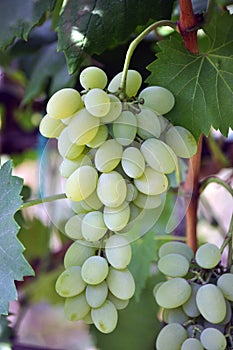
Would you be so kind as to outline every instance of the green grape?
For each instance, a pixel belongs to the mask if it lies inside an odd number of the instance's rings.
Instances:
[[[132,112],[128,111],[123,111],[120,115],[113,123],[112,129],[114,138],[115,138],[117,142],[124,146],[127,146],[133,142],[135,138],[137,131],[137,121],[136,117]]]
[[[108,287],[111,293],[116,297],[123,300],[127,300],[131,298],[134,294],[135,290],[135,283],[132,275],[130,271],[126,268],[122,270],[119,270],[112,267],[109,268],[109,273],[106,280],[107,282]]]
[[[111,207],[105,206],[103,211],[104,217],[104,221],[107,227],[112,231],[113,231],[117,232],[122,230],[126,226],[129,221],[130,217],[130,208],[127,202],[123,202],[119,207]]]
[[[84,200],[80,202],[83,207],[87,209],[88,207],[88,211],[99,210],[103,205],[103,203],[102,203],[97,195],[97,191],[95,190],[93,193]]]
[[[197,306],[196,300],[196,296],[197,292],[200,287],[201,286],[195,283],[193,283],[191,284],[192,292],[190,297],[187,301],[187,302],[182,305],[182,307],[184,311],[188,316],[192,318],[197,317],[200,315],[200,312]]]
[[[158,195],[166,191],[168,187],[168,181],[167,176],[163,174],[156,171],[150,167],[146,167],[144,172],[142,176],[136,179],[134,179],[134,183],[137,189],[141,192],[147,195]]]
[[[60,274],[56,282],[55,287],[56,291],[60,296],[65,297],[72,297],[81,293],[86,288],[86,284],[83,280],[81,276],[81,267],[79,266],[72,266],[70,267],[69,267],[64,271]]]
[[[207,285],[202,285],[198,290],[196,296],[196,300],[197,306],[202,316],[208,321],[215,324],[222,322],[226,315],[226,303],[223,295],[220,288],[219,289],[216,285],[210,284],[205,284]]]
[[[174,107],[175,101],[173,94],[168,90],[165,88],[158,86],[151,86],[142,90],[139,95],[139,99],[143,99],[144,101],[144,106],[151,108],[153,110],[159,114],[163,115],[167,113]]]
[[[72,239],[83,239],[81,228],[82,221],[85,215],[86,214],[78,214],[80,215],[75,215],[69,218],[65,225],[65,231],[66,235]]]
[[[85,106],[88,112],[92,115],[100,118],[106,115],[110,110],[110,99],[107,93],[101,89],[97,88],[92,88],[85,96],[85,101],[84,99]]]
[[[140,219],[142,219],[142,215],[139,215],[143,212],[142,209],[141,209],[132,203],[129,203],[129,211],[130,211],[128,223],[125,226],[119,233],[127,233],[129,234],[129,238],[131,241],[132,237],[130,237],[130,230],[133,229],[133,228]]]
[[[101,69],[97,67],[93,66],[91,66],[86,68],[81,72],[79,77],[80,83],[84,89],[89,89],[98,88],[103,89],[106,87],[107,83],[107,76],[105,72]]]
[[[227,300],[225,300],[226,304],[226,313],[225,317],[221,323],[218,325],[226,325],[231,321],[232,317],[232,310],[231,303]]]
[[[180,350],[183,342],[186,340],[187,336],[187,332],[180,324],[176,323],[171,323],[162,328],[162,329],[158,335],[156,341],[156,349],[159,350]]]
[[[114,171],[110,172],[101,174],[98,181],[97,188],[97,193],[99,198],[105,206],[111,207],[113,208],[118,207],[125,201],[127,193],[127,188],[126,183],[124,179],[118,172]]]
[[[47,114],[42,119],[39,126],[39,130],[42,136],[49,138],[55,138],[59,137],[59,136],[62,131],[66,126],[61,120],[55,119],[51,117]]]
[[[108,95],[110,99],[110,109],[108,113],[105,116],[101,117],[101,123],[102,123],[106,124],[111,123],[119,117],[122,111],[122,104],[120,100],[117,96],[110,94],[108,94]]]
[[[161,134],[165,132],[170,124],[169,120],[161,115],[158,115],[158,117],[160,124]],[[163,136],[165,135],[162,135],[159,137]]]
[[[93,322],[95,325],[97,329],[103,333],[111,333],[116,327],[118,319],[118,314],[116,309],[114,305],[111,301],[107,300],[106,300],[103,305],[97,308],[91,310],[91,314]]]
[[[71,141],[69,138],[68,132],[68,128],[66,127],[61,133],[58,138],[58,151],[60,155],[64,158],[73,159],[77,158],[83,152],[84,148],[84,146],[81,146],[71,142]]]
[[[177,159],[177,158],[173,151],[162,141],[154,138],[151,138],[144,141],[141,146],[141,152],[143,155],[148,165],[153,169],[159,172],[164,173],[170,173],[174,171],[176,167]]]
[[[217,266],[221,259],[221,252],[219,248],[214,244],[210,243],[206,243],[199,247],[196,252],[195,259],[198,265],[203,268],[208,269],[215,268],[213,267]]]
[[[68,179],[67,180],[65,190],[66,196],[72,200],[73,201],[78,201],[83,200],[87,198],[93,193],[96,188],[97,184],[98,176],[96,169],[92,166],[86,165],[87,166],[82,166],[72,173]]]
[[[186,315],[181,307],[177,307],[179,308],[169,309],[163,309],[163,315],[162,313],[163,320],[164,322],[169,323],[177,323],[182,324],[188,321],[189,319],[190,318]]]
[[[227,345],[226,340],[226,339],[222,333],[218,330],[214,328],[207,328],[203,330],[200,336],[200,340],[203,346],[206,350],[225,350]]]
[[[75,213],[79,215],[80,214],[85,214],[90,211],[92,210],[88,210],[84,209],[84,208],[81,204],[82,201],[77,202],[71,201],[71,208]]]
[[[83,319],[90,311],[90,307],[86,300],[85,291],[80,294],[76,296],[68,298],[66,298],[64,306],[64,311],[66,316],[68,320],[73,321],[77,321]]]
[[[171,277],[182,277],[186,275],[188,273],[189,269],[189,261],[183,256],[179,254],[173,253],[164,256],[159,259],[158,264],[158,269],[164,274]]]
[[[125,269],[129,263],[131,259],[132,254],[131,247],[128,241],[125,237],[118,235],[112,235],[106,240],[105,247],[105,254],[108,261],[114,268],[119,269]]]
[[[93,148],[97,148],[101,146],[107,140],[108,134],[108,129],[106,125],[100,125],[96,135],[87,145],[88,147]]]
[[[134,204],[143,209],[151,209],[159,207],[162,203],[162,200],[160,195],[146,195],[140,192],[138,192],[137,196],[134,200]]]
[[[116,297],[110,292],[108,294],[108,300],[110,300],[115,306],[117,310],[122,310],[126,308],[127,307],[129,303],[129,299],[123,300]]]
[[[86,324],[90,325],[94,323],[93,322],[91,315],[91,311],[89,311],[87,315],[82,318],[82,321]]]
[[[72,266],[82,266],[83,264],[89,257],[94,256],[95,252],[95,248],[87,242],[85,242],[77,240],[69,246],[69,247],[65,254],[64,259],[64,265],[66,269]]]
[[[106,259],[100,256],[91,256],[84,262],[81,269],[81,273],[83,280],[87,283],[91,285],[96,285],[100,283],[107,277],[109,269]]]
[[[78,156],[78,158],[73,159],[73,160],[65,158],[62,162],[59,169],[60,171],[60,173],[63,177],[68,178],[75,170],[81,166],[86,165],[92,165],[91,159],[86,155],[84,154],[82,154]]]
[[[127,202],[131,202],[131,201],[135,200],[138,194],[138,192],[136,188],[133,184],[129,183],[127,183],[127,191],[126,200]]]
[[[204,350],[204,349],[201,343],[198,339],[193,338],[189,338],[184,341],[182,345],[181,350]]]
[[[97,241],[103,237],[107,231],[107,228],[104,222],[103,215],[103,213],[99,211],[93,211],[89,213],[88,213],[83,217],[81,226],[82,234],[85,240],[92,242],[93,242]]]
[[[127,74],[126,83],[126,93],[128,97],[136,96],[137,93],[140,87],[142,82],[142,78],[139,72],[138,72],[134,70],[128,70]],[[108,88],[109,92],[114,93],[118,91],[121,84],[122,74],[122,72],[120,72],[111,80],[108,86]]]
[[[120,161],[122,156],[123,150],[122,146],[115,140],[114,139],[110,139],[103,143],[98,149],[95,154],[95,165],[98,170],[102,172],[109,172],[113,170],[118,165]]]
[[[79,92],[74,89],[70,88],[65,88],[58,91],[54,94],[52,95],[47,104],[46,110],[48,114],[52,117],[56,119],[63,119],[71,116],[72,115],[83,106],[83,103],[80,95]]]
[[[233,274],[231,273],[225,273],[219,277],[217,281],[217,285],[221,290],[225,298],[230,301],[233,301],[233,287],[232,289],[233,283]]]
[[[122,167],[124,171],[129,177],[134,178],[138,178],[142,176],[145,169],[145,160],[140,150],[135,147],[128,147],[123,151],[122,155],[122,159],[121,161]]]
[[[104,281],[99,284],[95,285],[87,285],[86,290],[86,299],[88,303],[92,308],[96,308],[101,306],[105,301],[107,297],[108,293],[108,289],[107,285],[105,281]]]
[[[197,149],[197,144],[195,139],[193,135],[186,129],[180,126],[171,126],[165,133],[165,141],[173,150],[178,157],[186,158],[190,158],[191,157],[196,153]]]
[[[191,294],[191,287],[190,285],[184,278],[176,277],[165,282],[158,288],[155,297],[157,303],[162,307],[169,309],[176,308],[182,305],[190,298]]]
[[[193,250],[188,246],[185,243],[174,241],[170,242],[168,242],[162,245],[159,250],[158,254],[160,258],[168,254],[175,253],[182,255],[187,258],[188,261],[190,261],[193,259],[194,255]]]
[[[146,139],[154,137],[158,138],[160,136],[161,132],[161,128],[159,119],[155,112],[148,108],[142,107],[141,108],[141,112],[137,114],[137,122],[138,128],[137,132],[140,137],[145,140]]]
[[[86,108],[83,108],[74,115],[67,128],[68,128],[68,132],[70,140],[78,145],[85,145],[93,140],[96,135],[97,134],[100,122],[100,119],[95,117],[88,112]]]

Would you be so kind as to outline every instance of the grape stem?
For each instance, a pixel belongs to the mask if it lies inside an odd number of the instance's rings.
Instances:
[[[62,194],[58,194],[42,198],[38,198],[33,200],[27,201],[22,204],[20,208],[20,210],[26,208],[36,205],[37,205],[48,202],[52,202],[56,200],[65,199],[67,198],[65,194],[66,193],[60,193]]]
[[[200,185],[200,187],[199,192],[202,193],[207,186],[211,183],[215,183],[220,185],[223,186],[233,197],[233,188],[229,185],[223,180],[217,177],[213,176],[213,177],[206,178],[205,181],[204,179]]]
[[[137,46],[144,38],[146,36],[153,30],[154,30],[159,27],[164,26],[169,26],[172,28],[176,29],[177,27],[177,23],[169,20],[161,20],[152,24],[139,34],[130,44],[126,54],[124,65],[123,69],[121,82],[120,87],[121,93],[125,94],[126,83],[127,75],[131,58]]]
[[[232,264],[232,253],[233,235],[233,215],[232,215],[228,232],[224,240],[220,249],[221,253],[222,254],[226,246],[228,245],[229,250],[228,251],[228,266],[229,268]]]

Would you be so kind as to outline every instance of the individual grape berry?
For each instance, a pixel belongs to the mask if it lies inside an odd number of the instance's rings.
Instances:
[[[185,158],[189,158],[193,156],[197,151],[197,144],[195,139],[193,135],[186,129],[180,126],[170,126],[167,131],[166,129],[165,136],[165,141],[173,150],[178,157]]]
[[[226,349],[226,344],[227,346],[226,339],[222,333],[218,330],[214,328],[207,328],[203,330],[200,337],[200,340],[204,348],[208,350],[222,350]]]
[[[79,294],[85,289],[86,285],[81,276],[81,267],[79,266],[71,266],[66,269],[58,278],[56,282],[55,288],[58,294],[63,297],[72,297]]]
[[[210,322],[216,324],[222,322],[226,315],[226,303],[223,295],[220,288],[213,284],[205,284],[200,287],[197,292],[196,296],[196,300],[197,306],[200,312],[205,319]]]
[[[167,89],[159,86],[151,86],[142,90],[139,95],[139,99],[143,99],[144,101],[144,106],[151,108],[153,110],[159,114],[163,115],[167,113],[174,107],[175,101],[173,94]]]
[[[126,83],[126,93],[128,97],[136,96],[137,93],[140,87],[142,82],[142,78],[139,72],[138,72],[134,70],[128,70],[127,74]],[[112,93],[115,93],[119,91],[120,83],[121,85],[122,72],[120,72],[111,80],[108,86],[108,91]]]
[[[171,241],[173,242],[168,242],[162,245],[159,250],[158,254],[160,258],[168,254],[172,253],[176,253],[182,255],[187,258],[188,261],[190,261],[193,259],[194,255],[193,250],[188,246],[184,243],[176,241]]]
[[[192,290],[190,284],[183,278],[178,277],[171,279],[161,284],[156,293],[155,297],[156,301],[160,306],[165,308],[170,309],[178,307],[182,305],[188,300],[191,295]]]
[[[93,66],[92,66],[85,68],[80,74],[79,79],[81,84],[84,89],[89,89],[98,88],[103,89],[106,87],[107,83],[107,76],[105,72],[101,69],[97,67]]]
[[[172,323],[167,325],[166,325],[160,332],[157,337],[156,342],[156,349],[159,350],[180,350],[183,343],[187,338],[187,332],[184,327],[177,323]]]
[[[221,290],[221,291],[226,299],[230,301],[233,301],[233,274],[231,273],[225,273],[219,277],[217,281],[217,285]]]
[[[221,259],[221,253],[219,248],[215,245],[211,243],[206,243],[199,247],[196,252],[195,259],[199,266],[206,269],[210,269],[215,267],[216,266],[217,266]]]
[[[96,285],[104,281],[108,274],[109,270],[108,264],[105,258],[104,258],[100,256],[90,256],[83,264],[81,270],[81,275],[83,280],[87,283],[91,285]]]
[[[78,91],[74,89],[70,88],[65,88],[58,91],[52,95],[47,104],[46,110],[48,114],[49,115],[53,118],[58,119],[63,119],[69,117],[75,113],[77,111],[82,108],[83,103],[80,95]]]
[[[117,269],[125,269],[128,265],[131,259],[132,254],[131,247],[128,241],[125,237],[118,235],[112,235],[106,240],[105,247],[105,251],[106,257],[111,266],[112,266]]]
[[[93,308],[91,311],[91,316],[94,323],[97,329],[101,331],[103,333],[109,333],[113,331],[116,327],[118,319],[118,314],[116,309],[114,305],[111,301],[107,300],[106,300],[103,305],[97,308]]]
[[[171,277],[182,277],[186,275],[189,269],[189,262],[184,256],[177,254],[172,253],[174,254],[168,254],[159,259],[158,264],[158,269],[164,274]]]
[[[111,293],[116,297],[123,300],[127,300],[131,298],[133,295],[135,291],[135,283],[132,275],[128,269],[126,268],[122,270],[119,270],[112,267],[109,268],[109,273],[106,280],[107,282],[108,287]]]

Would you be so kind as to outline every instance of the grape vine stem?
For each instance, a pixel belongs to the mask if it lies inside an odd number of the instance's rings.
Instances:
[[[208,178],[207,178],[202,181],[200,185],[200,189],[199,192],[202,193],[207,186],[212,183],[215,183],[223,187],[233,196],[233,188],[229,185],[223,180],[217,177],[213,176]]]
[[[126,83],[127,75],[131,58],[137,46],[144,38],[146,36],[153,30],[154,30],[159,27],[164,26],[169,26],[174,29],[178,28],[177,27],[177,23],[169,20],[161,20],[152,24],[139,34],[130,44],[126,54],[124,65],[123,69],[121,82],[120,86],[120,90],[125,94]]]
[[[27,201],[22,204],[20,208],[20,210],[26,208],[37,205],[42,204],[48,202],[52,202],[56,200],[65,199],[67,198],[65,194],[66,193],[60,193],[62,194],[58,194],[42,198],[38,198],[33,200]]]

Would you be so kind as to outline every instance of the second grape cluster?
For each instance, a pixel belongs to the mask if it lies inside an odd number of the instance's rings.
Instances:
[[[176,174],[179,178],[179,163],[181,158],[190,158],[196,151],[196,142],[190,132],[182,127],[171,125],[163,115],[167,113],[173,108],[175,102],[173,94],[163,87],[153,86],[143,89],[137,97],[142,81],[141,75],[136,70],[128,70],[125,91],[121,89],[122,72],[117,75],[108,83],[106,73],[97,67],[88,67],[80,73],[80,82],[84,90],[80,94],[76,89],[66,88],[56,92],[49,100],[47,106],[47,114],[40,123],[40,133],[49,138],[58,138],[58,150],[63,159],[60,168],[61,175],[66,178],[65,193],[71,201],[74,213],[65,225],[65,234],[75,241],[68,250],[65,257],[65,270],[57,280],[56,291],[65,298],[65,312],[69,320],[83,320],[96,326],[101,332],[110,333],[117,325],[117,309],[124,308],[134,293],[134,280],[128,268],[131,257],[130,237],[126,233],[143,218],[145,213],[151,213],[152,218],[156,209],[163,205],[164,195],[169,187],[169,175]]]
[[[233,344],[232,337],[233,316],[232,312],[233,292],[233,275],[230,269],[221,265],[221,250],[215,245],[211,243],[207,243],[199,247],[195,255],[191,249],[186,244],[179,242],[168,242],[161,246],[159,253],[158,269],[165,275],[168,276],[168,280],[155,286],[154,290],[154,294],[156,301],[162,308],[162,319],[165,324],[158,336],[156,342],[156,350],[219,350],[232,349]]]

